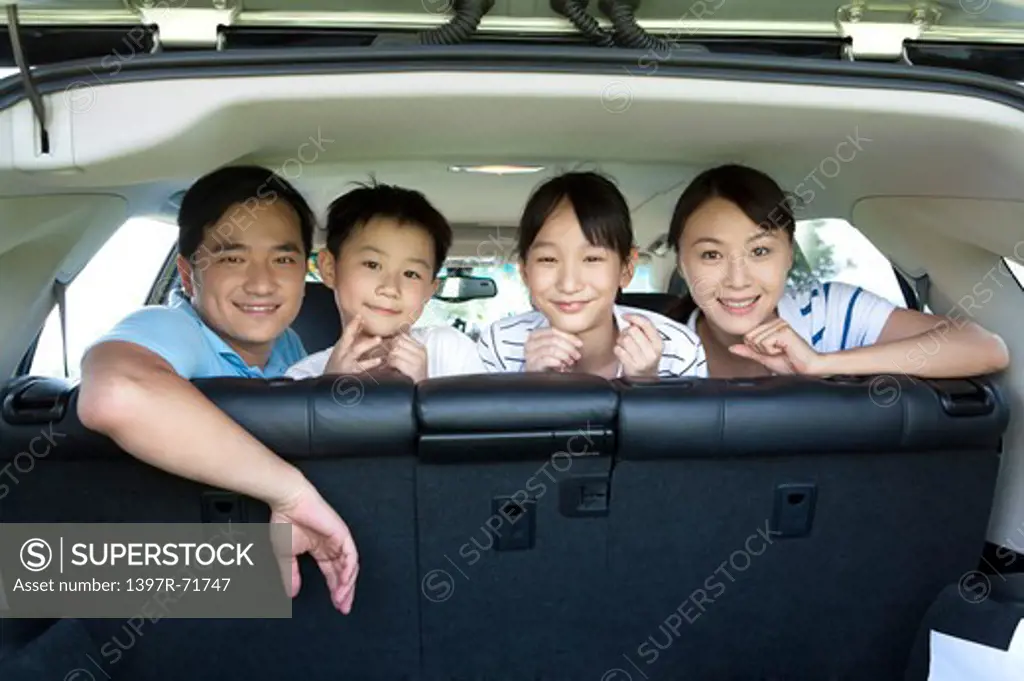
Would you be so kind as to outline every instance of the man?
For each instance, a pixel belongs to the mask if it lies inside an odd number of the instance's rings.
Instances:
[[[314,217],[305,199],[286,181],[262,167],[224,167],[198,180],[184,196],[179,213],[178,269],[184,290],[166,306],[150,306],[134,312],[93,345],[84,356],[77,412],[84,426],[108,436],[130,454],[167,472],[265,501],[272,511],[271,521],[292,524],[290,596],[295,596],[301,586],[296,556],[309,551],[324,573],[335,607],[345,614],[351,611],[359,558],[349,528],[298,469],[277,456],[221,411],[190,383],[190,379],[215,376],[276,377],[307,353],[290,327],[301,307],[308,256],[312,248]]]

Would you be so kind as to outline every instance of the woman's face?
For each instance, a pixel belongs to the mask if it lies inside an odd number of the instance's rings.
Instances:
[[[727,200],[716,197],[705,202],[691,216],[685,225],[680,239],[678,265],[696,303],[711,325],[731,336],[743,336],[773,316],[776,306],[784,291],[793,260],[793,248],[787,233],[781,229],[765,229],[750,219],[738,206]]]

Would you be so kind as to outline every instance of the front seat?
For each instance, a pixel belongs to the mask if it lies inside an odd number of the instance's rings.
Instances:
[[[328,348],[339,340],[341,332],[341,324],[339,314],[332,290],[320,282],[306,281],[304,299],[299,313],[291,327],[299,336],[307,352],[311,354]]]

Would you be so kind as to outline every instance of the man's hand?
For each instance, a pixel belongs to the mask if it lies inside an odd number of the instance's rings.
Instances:
[[[287,594],[293,598],[300,592],[301,578],[298,563],[298,556],[307,552],[314,558],[325,578],[334,607],[344,614],[349,614],[352,609],[359,566],[357,549],[348,527],[341,518],[310,484],[289,502],[272,509],[270,523],[291,523],[291,546],[280,546],[280,536],[275,539],[275,549]]]
[[[428,373],[428,359],[426,348],[404,332],[395,338],[387,357],[388,365],[407,376],[415,382],[426,380]]]
[[[813,349],[788,323],[781,319],[775,319],[759,326],[744,336],[744,344],[738,344],[730,347],[730,351],[738,356],[757,361],[775,374],[793,374],[818,375],[822,363],[822,356]]]
[[[624,375],[628,377],[657,377],[663,350],[663,343],[659,332],[647,318],[641,315],[626,315],[625,319],[629,322],[628,326],[620,331],[614,350],[615,355],[622,364]]]
[[[325,374],[355,374],[364,373],[381,364],[385,358],[381,357],[362,359],[366,354],[381,344],[382,339],[378,337],[373,337],[356,342],[362,328],[363,321],[361,317],[357,316],[346,326],[339,341],[334,347],[325,368]]]
[[[552,328],[542,328],[530,333],[524,346],[525,360],[525,371],[530,372],[549,371],[566,372],[582,357],[580,350],[583,341],[574,335]]]

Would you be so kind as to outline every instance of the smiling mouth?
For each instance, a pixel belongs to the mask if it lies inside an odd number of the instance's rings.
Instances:
[[[754,310],[761,296],[757,296],[741,299],[725,299],[719,298],[718,301],[725,310],[731,314],[738,315],[746,314]]]
[[[281,306],[280,304],[252,304],[234,303],[235,307],[244,313],[250,315],[270,315],[276,312]]]
[[[561,311],[567,313],[574,313],[580,311],[589,304],[589,301],[577,301],[575,302],[555,302],[554,305]]]
[[[382,315],[392,316],[400,314],[400,310],[395,310],[388,308],[384,308],[371,305],[366,305],[367,309],[374,313]]]

